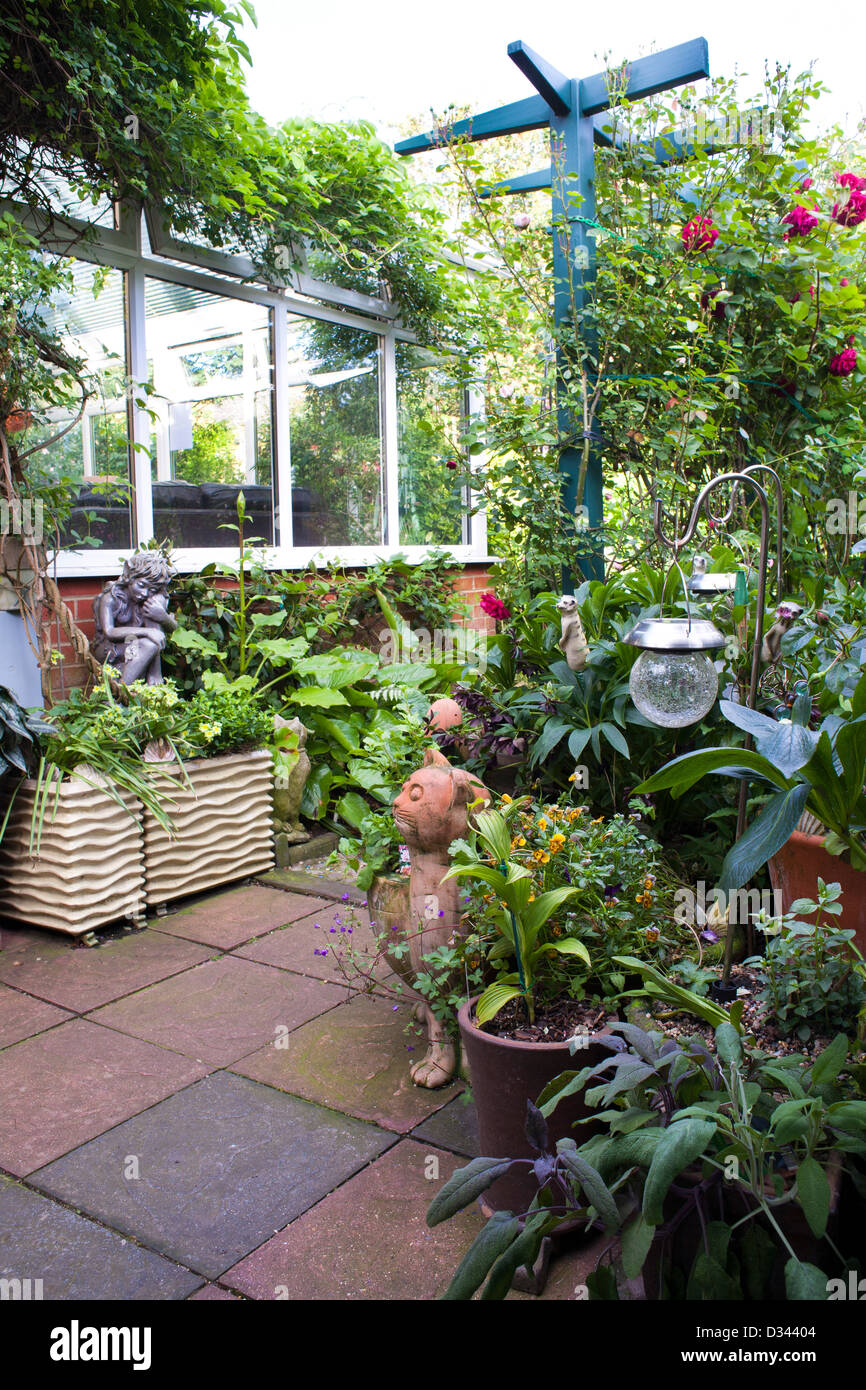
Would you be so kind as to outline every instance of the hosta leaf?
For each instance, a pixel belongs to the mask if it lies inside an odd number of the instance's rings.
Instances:
[[[482,1025],[492,1019],[509,1001],[522,996],[522,991],[519,985],[505,985],[495,981],[484,992],[478,1001],[475,1012],[477,1022]]]

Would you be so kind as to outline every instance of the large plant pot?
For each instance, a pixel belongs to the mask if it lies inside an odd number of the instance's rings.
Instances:
[[[268,749],[190,761],[183,766],[190,785],[175,785],[179,775],[175,768],[171,778],[163,778],[166,809],[176,829],[173,839],[146,809],[143,816],[147,906],[151,907],[237,879],[268,871],[274,864],[272,820],[272,758]],[[159,789],[160,773],[155,774]]]
[[[475,999],[463,1004],[458,1013],[461,1040],[478,1117],[481,1155],[492,1157],[537,1158],[525,1136],[527,1100],[535,1101],[546,1085],[562,1072],[592,1066],[613,1054],[605,1045],[593,1042],[573,1056],[567,1043],[537,1043],[506,1040],[484,1032],[473,1022]],[[530,1169],[516,1168],[495,1181],[483,1196],[482,1209],[488,1214],[496,1210],[509,1210],[519,1215],[527,1210],[539,1187]],[[561,1102],[547,1123],[551,1147],[560,1138],[573,1137],[579,1145],[593,1133],[592,1125],[582,1125],[578,1131],[571,1129],[575,1122],[593,1114],[581,1093]]]
[[[769,861],[768,866],[772,886],[781,892],[783,912],[789,911],[793,902],[800,898],[816,899],[817,893],[817,880],[820,876],[826,883],[839,882],[842,888],[842,916],[837,921],[843,928],[855,930],[858,949],[866,955],[866,872],[855,869],[841,858],[829,854],[824,847],[823,836],[805,834],[795,829],[786,843]]]
[[[71,778],[60,783],[54,817],[54,791],[50,792],[37,858],[30,855],[31,822],[36,786],[34,780],[23,781],[15,795],[7,828],[0,845],[0,915],[10,920],[80,936],[117,919],[138,920],[144,911],[144,872],[143,837],[137,800],[123,792],[122,797],[131,814],[126,813],[107,793],[80,779]],[[7,811],[13,788],[0,790],[0,824]]]

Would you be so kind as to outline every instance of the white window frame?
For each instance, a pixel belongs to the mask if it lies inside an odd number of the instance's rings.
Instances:
[[[301,269],[287,272],[282,285],[263,284],[249,259],[178,241],[165,233],[161,218],[154,210],[118,205],[115,229],[86,223],[69,215],[55,216],[49,225],[22,205],[0,199],[0,209],[13,212],[48,250],[126,273],[125,315],[128,371],[133,382],[147,380],[145,281],[153,278],[267,307],[270,314],[273,360],[273,473],[275,525],[279,528],[280,499],[292,496],[288,375],[288,314],[340,323],[377,334],[379,341],[383,498],[386,512],[383,545],[296,547],[280,528],[280,545],[265,547],[264,564],[270,570],[296,570],[311,566],[325,570],[336,567],[361,568],[398,554],[418,563],[434,549],[445,551],[464,564],[488,562],[486,520],[478,495],[472,491],[463,521],[463,544],[399,546],[399,500],[396,343],[418,341],[398,322],[399,305],[317,280],[308,275],[301,256]],[[154,533],[149,450],[152,424],[146,410],[128,402],[133,547]],[[50,557],[59,578],[110,577],[119,574],[131,549],[88,548],[58,551]],[[193,573],[214,560],[231,561],[237,549],[227,547],[175,548],[172,561],[180,573]],[[475,392],[467,392],[466,409],[478,414],[481,397]],[[143,248],[142,217],[146,217],[151,252]],[[483,466],[482,458],[474,459],[474,471]]]

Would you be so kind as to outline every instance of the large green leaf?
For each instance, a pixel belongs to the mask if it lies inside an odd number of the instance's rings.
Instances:
[[[684,754],[669,763],[635,788],[635,795],[669,789],[680,795],[709,773],[743,777],[749,775],[781,788],[788,788],[789,782],[768,759],[751,750],[730,748],[715,748]]]
[[[327,708],[337,706],[345,706],[347,701],[343,694],[337,689],[321,686],[304,686],[288,693],[286,699],[287,706],[314,707]]]
[[[679,1174],[706,1151],[716,1132],[716,1125],[711,1121],[693,1117],[680,1121],[675,1121],[665,1130],[655,1150],[645,1183],[642,1208],[646,1221],[655,1227],[662,1223],[664,1201],[672,1183]]]
[[[845,1063],[848,1053],[848,1042],[845,1034],[840,1033],[835,1036],[832,1041],[816,1058],[811,1067],[811,1086],[817,1086],[822,1085],[835,1080]]]
[[[483,993],[477,1003],[475,1011],[476,1019],[479,1024],[484,1024],[494,1017],[507,1003],[514,999],[522,996],[522,991],[519,985],[507,984],[500,981],[494,981]]]
[[[520,1234],[520,1224],[518,1218],[510,1213],[499,1211],[493,1215],[473,1242],[457,1269],[446,1292],[442,1297],[443,1301],[457,1301],[468,1300],[481,1285],[495,1263]]]
[[[494,1266],[482,1295],[484,1301],[503,1299],[511,1287],[515,1272],[524,1265],[531,1269],[538,1255],[546,1230],[555,1222],[547,1212],[536,1212],[529,1216],[522,1232],[505,1251]]]
[[[581,890],[574,888],[567,888],[563,887],[546,892],[538,896],[535,901],[529,904],[524,913],[524,922],[528,933],[533,934],[546,922],[553,912],[570,898],[576,895]]]
[[[507,1171],[513,1160],[509,1158],[504,1159],[484,1157],[478,1157],[463,1167],[455,1171],[431,1202],[426,1218],[427,1225],[433,1227],[467,1207],[500,1176]]]
[[[789,790],[778,793],[769,800],[755,819],[728,853],[723,863],[718,886],[726,895],[745,884],[789,839],[802,814],[810,789],[806,783],[799,783]]]
[[[569,731],[570,726],[555,716],[550,716],[545,723],[541,732],[533,747],[529,765],[534,766],[546,759],[563,738]]]
[[[830,1183],[823,1168],[814,1157],[808,1156],[800,1162],[797,1171],[797,1196],[813,1235],[819,1238],[824,1236],[829,1215],[831,1196]]]
[[[347,792],[336,804],[336,812],[345,822],[353,828],[359,830],[370,813],[370,807],[357,792]]]

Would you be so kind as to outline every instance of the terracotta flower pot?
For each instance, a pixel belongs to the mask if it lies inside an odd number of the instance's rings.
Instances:
[[[525,1136],[527,1100],[535,1101],[544,1087],[562,1072],[592,1066],[613,1054],[602,1044],[592,1042],[572,1057],[568,1043],[534,1043],[499,1038],[482,1030],[473,1022],[476,999],[463,1004],[458,1014],[461,1039],[478,1117],[481,1155],[492,1157],[537,1158]],[[482,1209],[488,1215],[496,1210],[509,1210],[519,1215],[527,1210],[539,1187],[530,1169],[516,1168],[495,1181],[483,1196]],[[547,1122],[551,1146],[560,1138],[573,1137],[579,1145],[592,1135],[593,1127],[585,1124],[573,1132],[573,1123],[593,1113],[581,1093],[563,1100]]]
[[[826,883],[839,882],[842,888],[842,916],[837,921],[843,928],[855,930],[858,949],[866,955],[866,872],[855,869],[841,858],[828,854],[821,835],[810,835],[794,830],[786,843],[769,861],[768,868],[773,888],[781,891],[783,912],[789,911],[793,902],[799,898],[815,899],[817,894],[817,880],[820,876]]]

